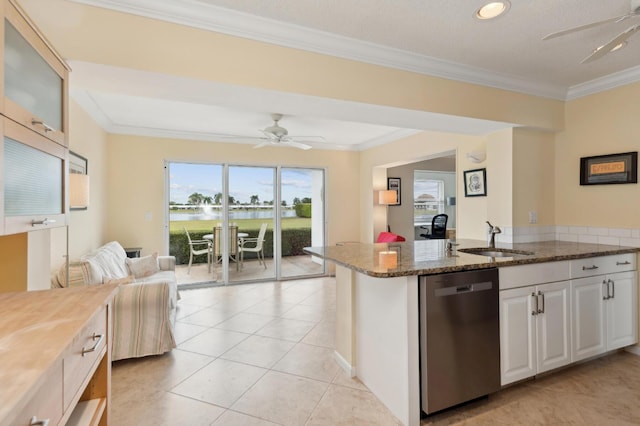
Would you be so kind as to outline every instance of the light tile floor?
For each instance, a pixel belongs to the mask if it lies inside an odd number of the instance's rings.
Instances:
[[[114,362],[112,373],[112,425],[125,425],[398,425],[398,421],[362,383],[345,375],[333,359],[335,323],[335,280],[330,277],[304,280],[207,288],[181,291],[176,328],[177,349],[165,355]],[[640,357],[624,352],[611,355],[505,389],[487,398],[423,419],[422,424],[506,425],[523,424],[640,425]]]
[[[222,279],[221,265],[217,264],[209,271],[206,263],[194,263],[190,269],[185,265],[176,265],[176,274],[178,285],[191,285],[195,284],[216,282]],[[254,281],[274,279],[275,275],[273,263],[273,259],[267,258],[265,262],[267,267],[266,268],[254,259],[244,261],[242,268],[236,269],[235,263],[231,262],[229,269],[229,278],[230,282]],[[281,273],[282,277],[297,277],[319,275],[323,275],[323,269],[322,265],[314,261],[311,256],[305,255],[298,256],[287,256],[282,259],[281,266]]]

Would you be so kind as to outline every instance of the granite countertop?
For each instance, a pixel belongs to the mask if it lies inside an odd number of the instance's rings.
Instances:
[[[411,243],[380,243],[376,244],[352,243],[337,246],[315,247],[306,247],[304,251],[369,276],[384,278],[418,275],[430,275],[451,272],[566,260],[609,255],[640,252],[640,248],[559,241],[550,241],[530,243],[497,243],[496,248],[510,249],[534,253],[530,255],[520,255],[512,257],[489,257],[461,252],[460,249],[470,248],[487,247],[486,241],[459,239],[453,242],[457,244],[452,252],[447,252],[446,243],[450,240],[422,240]],[[380,254],[384,251],[397,251],[397,268],[388,268],[380,265]]]

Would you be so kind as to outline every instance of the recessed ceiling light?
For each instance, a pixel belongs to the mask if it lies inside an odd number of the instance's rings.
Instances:
[[[484,20],[492,19],[497,17],[503,14],[510,8],[510,3],[506,0],[501,1],[487,3],[476,11],[475,16],[477,19]]]

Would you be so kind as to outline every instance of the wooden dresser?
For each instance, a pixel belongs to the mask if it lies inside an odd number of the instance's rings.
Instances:
[[[43,425],[109,425],[111,365],[112,301],[118,289],[117,285],[102,285],[77,288],[0,294],[0,425],[14,426]]]

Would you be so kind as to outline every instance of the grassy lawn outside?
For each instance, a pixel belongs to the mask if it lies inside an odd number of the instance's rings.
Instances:
[[[207,230],[210,234],[214,226],[222,222],[218,220],[194,220],[190,221],[170,221],[170,233],[179,232],[184,232],[183,227],[185,227],[189,232],[196,231],[202,231]],[[273,229],[273,220],[269,219],[238,219],[232,221],[238,225],[239,232],[243,232],[244,229],[258,230],[262,223],[266,222],[270,225],[268,229]],[[283,230],[290,229],[296,229],[311,228],[311,218],[296,218],[283,218],[281,222],[282,228]]]

